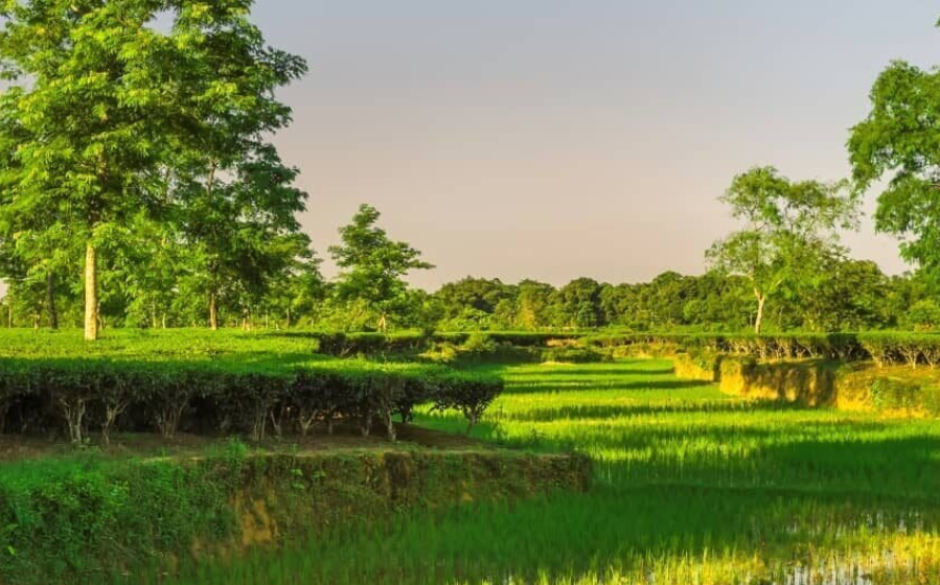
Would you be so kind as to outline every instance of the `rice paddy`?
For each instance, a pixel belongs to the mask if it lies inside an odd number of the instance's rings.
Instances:
[[[507,392],[495,403],[474,433],[479,439],[540,450],[578,450],[595,460],[595,484],[588,494],[561,493],[515,504],[466,505],[458,509],[400,516],[379,524],[354,524],[302,545],[221,565],[197,567],[183,578],[180,585],[237,584],[549,584],[753,584],[810,585],[940,583],[940,422],[890,419],[871,414],[808,409],[723,396],[714,385],[676,379],[668,361],[632,361],[601,364],[486,367],[507,379]],[[464,428],[463,419],[424,412],[418,424],[458,432]]]

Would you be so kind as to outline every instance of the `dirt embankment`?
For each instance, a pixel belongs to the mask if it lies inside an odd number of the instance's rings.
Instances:
[[[454,506],[524,498],[557,490],[588,490],[591,474],[591,460],[581,455],[544,455],[497,449],[462,438],[410,427],[401,435],[410,442],[383,445],[339,436],[328,440],[345,445],[319,449],[292,445],[275,450],[232,448],[213,451],[204,446],[184,445],[169,453],[143,455],[139,445],[133,457],[113,456],[88,458],[38,455],[0,465],[0,585],[109,582],[114,572],[172,571],[182,563],[237,556],[257,547],[275,547],[316,537],[333,529],[381,523],[409,510],[441,511]]]
[[[680,354],[675,357],[675,373],[681,378],[717,382],[724,393],[750,398],[790,402],[810,407],[826,406],[845,410],[878,412],[888,416],[927,417],[940,415],[940,370],[924,366],[915,368],[908,366],[879,366],[873,362],[844,363],[818,359],[798,360],[766,361],[723,355],[699,356]]]

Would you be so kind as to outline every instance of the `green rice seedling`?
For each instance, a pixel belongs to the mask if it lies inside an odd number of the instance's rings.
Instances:
[[[587,494],[557,493],[523,502],[470,505],[438,512],[425,510],[376,521],[355,521],[324,536],[225,563],[184,567],[177,583],[187,585],[272,583],[469,584],[589,584],[810,585],[940,583],[940,422],[890,419],[873,414],[817,409],[724,396],[715,386],[675,379],[669,361],[634,361],[567,365],[479,366],[478,371],[503,375],[507,386],[472,431],[478,439],[547,451],[574,450],[589,454],[595,461],[594,487]],[[415,413],[420,424],[457,433],[467,425],[459,414],[424,408]]]

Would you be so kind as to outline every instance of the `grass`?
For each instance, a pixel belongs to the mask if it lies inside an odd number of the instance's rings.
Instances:
[[[628,361],[611,364],[485,367],[505,375],[508,390],[493,406],[474,435],[496,443],[548,451],[577,450],[590,454],[596,463],[595,487],[587,494],[558,494],[516,504],[468,506],[441,513],[425,512],[337,530],[327,538],[295,545],[274,555],[263,553],[226,565],[204,565],[181,581],[184,585],[348,583],[456,584],[560,583],[602,585],[627,584],[785,584],[940,583],[940,423],[934,421],[886,419],[870,414],[806,409],[727,397],[714,386],[676,380],[666,361]],[[465,425],[459,417],[425,412],[419,423],[455,433]]]

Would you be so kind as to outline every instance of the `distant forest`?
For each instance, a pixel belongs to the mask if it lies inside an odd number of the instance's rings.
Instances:
[[[405,289],[390,303],[385,316],[388,328],[465,331],[563,329],[613,327],[639,331],[662,330],[742,331],[753,328],[755,317],[754,295],[748,278],[713,271],[697,277],[669,271],[641,284],[608,284],[584,277],[560,287],[528,279],[513,285],[494,279],[468,277],[445,285],[433,293],[417,289]],[[833,259],[817,279],[777,292],[765,316],[765,330],[852,331],[875,329],[930,330],[940,325],[940,308],[929,280],[916,274],[887,276],[871,261]],[[218,310],[218,326],[246,328],[312,328],[347,331],[378,330],[381,315],[368,301],[345,298],[340,281],[325,281],[314,262],[298,272],[288,271],[280,278],[272,279],[266,291],[249,305],[234,289],[231,295],[222,295]],[[208,327],[207,297],[200,291],[179,287],[158,296],[135,296],[133,274],[113,279],[101,306],[100,318],[104,327]],[[49,327],[55,319],[65,327],[81,326],[83,313],[80,277],[77,273],[60,275],[51,289],[39,280],[14,281],[4,301],[0,325],[23,327]]]

